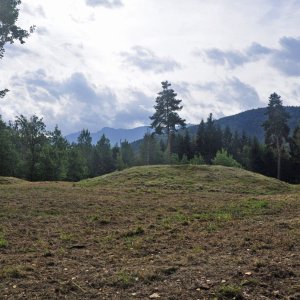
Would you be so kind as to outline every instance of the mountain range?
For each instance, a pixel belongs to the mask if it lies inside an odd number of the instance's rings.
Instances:
[[[221,118],[214,121],[224,129],[227,125],[233,133],[236,131],[241,134],[243,132],[250,137],[256,136],[260,141],[264,141],[264,132],[262,125],[267,118],[265,114],[267,107],[264,108],[252,109],[234,115]],[[103,128],[99,131],[91,134],[93,144],[96,144],[103,134],[111,141],[111,145],[120,144],[120,141],[126,140],[131,143],[142,139],[145,133],[153,131],[149,126],[142,126],[131,129],[117,129],[106,127]],[[300,107],[292,106],[284,108],[289,113],[290,117],[288,124],[292,132],[295,127],[300,124]],[[80,132],[76,132],[66,136],[66,139],[71,143],[76,142]],[[197,131],[198,125],[189,125],[188,130],[191,134],[195,134]]]
[[[142,127],[138,127],[131,129],[116,129],[108,127],[105,127],[98,131],[94,133],[91,133],[92,141],[93,144],[96,144],[103,134],[109,139],[112,146],[116,144],[120,144],[120,142],[126,140],[130,143],[143,138],[144,134],[148,132],[152,132],[151,128],[147,126],[140,126]],[[76,143],[77,139],[80,134],[80,132],[70,134],[66,136],[66,138],[70,143]]]

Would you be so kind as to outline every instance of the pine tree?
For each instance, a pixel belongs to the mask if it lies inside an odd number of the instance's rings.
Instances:
[[[161,147],[156,140],[154,134],[146,133],[143,139],[139,149],[139,155],[141,164],[146,165],[157,164],[162,162],[162,154],[163,150],[160,149]]]
[[[196,153],[199,155],[204,156],[205,140],[205,124],[203,120],[204,119],[202,119],[198,127],[197,133],[196,136]]]
[[[77,145],[81,154],[82,155],[86,165],[88,172],[87,176],[91,176],[92,174],[92,155],[93,151],[92,138],[90,133],[88,129],[83,129],[77,139]]]
[[[285,110],[282,104],[281,97],[275,93],[270,95],[266,114],[268,118],[263,124],[265,132],[265,141],[266,145],[274,150],[276,154],[277,162],[277,178],[280,179],[281,167],[281,160],[282,154],[284,150],[284,146],[288,138],[289,130],[289,126],[288,128],[287,122],[290,116]]]
[[[97,143],[95,149],[94,147],[93,160],[93,176],[97,176],[105,174],[114,171],[116,168],[115,162],[112,155],[112,152],[109,139],[104,136],[106,135],[103,135]]]
[[[121,142],[120,153],[121,153],[121,157],[125,166],[128,167],[130,167],[134,165],[134,154],[131,146],[127,140]]]
[[[171,84],[166,81],[161,83],[163,90],[158,93],[159,96],[156,98],[155,113],[149,118],[152,120],[151,127],[155,129],[155,133],[160,134],[165,133],[168,137],[168,146],[167,146],[169,153],[171,153],[172,145],[172,136],[171,134],[177,130],[177,126],[185,127],[186,125],[185,120],[180,117],[177,112],[181,110],[182,108],[181,104],[182,100],[176,99],[177,95],[174,90],[170,88]]]

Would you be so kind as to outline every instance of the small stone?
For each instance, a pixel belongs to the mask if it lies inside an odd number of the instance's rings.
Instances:
[[[160,295],[157,293],[154,293],[148,297],[152,299],[159,298],[160,298]]]
[[[222,280],[221,283],[226,283],[226,280]]]
[[[16,289],[18,287],[15,285],[13,285],[13,288]]]
[[[203,283],[200,287],[200,289],[205,290],[209,290],[210,288],[211,287],[207,284]]]
[[[138,294],[136,293],[131,293],[132,296],[136,296]]]
[[[246,272],[245,275],[250,276],[252,275],[252,272]]]
[[[64,268],[64,271],[67,271],[68,269],[69,268]]]

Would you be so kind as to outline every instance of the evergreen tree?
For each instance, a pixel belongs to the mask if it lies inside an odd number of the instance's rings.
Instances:
[[[203,154],[202,154],[207,163],[211,163],[212,160],[215,156],[218,150],[222,149],[222,132],[220,128],[215,125],[212,114],[210,114],[205,125],[204,146],[203,144],[204,149]]]
[[[75,144],[73,144],[68,151],[68,162],[67,175],[67,179],[71,181],[78,181],[84,178],[85,178],[86,175],[88,171],[86,167],[85,161],[79,151]]]
[[[300,171],[299,173],[300,167],[300,126],[298,125],[295,129],[293,133],[293,135],[290,140],[290,144],[291,166],[290,173],[294,174],[293,175],[293,182],[300,182]]]
[[[53,132],[51,132],[48,138],[48,142],[44,146],[42,150],[41,155],[39,167],[39,174],[41,180],[62,180],[66,179],[67,175],[67,154],[68,144],[67,140],[63,137],[61,132],[56,125]]]
[[[142,165],[148,165],[157,164],[162,162],[162,154],[161,147],[157,142],[155,138],[154,134],[146,133],[140,146],[139,150],[139,154],[140,160]]]
[[[204,156],[205,142],[205,124],[203,120],[204,119],[202,119],[198,127],[198,128],[196,136],[196,153],[201,155]]]
[[[177,112],[181,110],[182,108],[181,104],[182,100],[175,99],[177,95],[172,88],[170,89],[171,84],[166,81],[161,83],[163,90],[157,94],[160,95],[156,98],[155,113],[149,118],[152,120],[151,127],[154,128],[156,133],[159,134],[165,133],[168,137],[168,147],[169,153],[172,153],[172,137],[171,133],[177,130],[177,126],[185,127],[185,120],[180,117]]]
[[[265,132],[265,141],[266,145],[274,150],[276,154],[277,160],[277,178],[280,179],[281,165],[281,160],[282,154],[284,150],[284,145],[288,137],[289,132],[289,128],[287,124],[288,118],[290,117],[283,107],[281,97],[275,93],[270,95],[266,114],[268,118],[263,124]]]
[[[106,138],[104,134],[103,134],[99,141],[97,143],[95,149],[94,147],[93,160],[93,176],[97,176],[105,174],[113,171],[116,169],[115,162],[112,155],[112,151],[110,146],[110,142],[108,138]]]
[[[82,155],[83,159],[84,160],[86,165],[86,169],[88,170],[87,175],[88,177],[92,175],[92,159],[93,151],[92,138],[88,129],[83,129],[77,139],[77,145],[81,155]]]
[[[300,164],[300,125],[298,125],[294,130],[292,138],[290,139],[290,143],[291,155],[292,159],[295,163]]]
[[[257,138],[255,137],[254,137],[250,148],[249,155],[249,167],[251,171],[255,172],[262,173],[264,169],[263,154],[263,149],[259,143]]]
[[[128,167],[130,167],[134,165],[135,157],[134,159],[134,154],[131,146],[127,140],[121,142],[120,153],[121,153],[121,157],[125,166]]]
[[[223,139],[222,143],[223,148],[230,152],[231,149],[233,136],[231,131],[229,127],[227,126],[226,126],[224,131],[223,134]]]

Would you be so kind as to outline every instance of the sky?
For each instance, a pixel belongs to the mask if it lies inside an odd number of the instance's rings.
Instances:
[[[6,97],[0,100],[0,114],[5,121],[14,120],[16,116],[22,114],[28,117],[34,114],[41,116],[49,129],[53,129],[56,123],[65,135],[85,128],[94,132],[104,127],[129,128],[150,124],[149,116],[153,115],[156,96],[161,89],[161,82],[168,80],[182,102],[183,108],[180,114],[189,123],[197,124],[211,112],[216,119],[250,109],[267,106],[269,94],[275,92],[281,95],[284,105],[300,105],[300,1],[295,0],[109,0],[22,0],[18,24],[24,29],[36,24],[36,30],[23,45],[15,44],[6,46],[5,56],[0,62],[0,87],[11,90]]]

